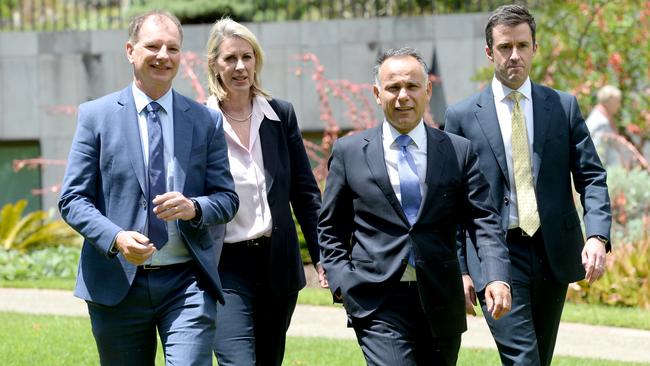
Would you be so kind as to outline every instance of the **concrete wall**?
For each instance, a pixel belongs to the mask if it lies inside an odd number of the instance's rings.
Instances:
[[[302,65],[295,56],[308,52],[314,53],[326,69],[325,74],[328,79],[345,79],[355,82],[372,82],[372,64],[379,50],[406,45],[418,48],[429,62],[435,45],[447,103],[453,103],[475,92],[479,86],[469,80],[477,68],[488,64],[483,53],[485,13],[404,18],[385,18],[312,22],[263,23],[248,25],[259,38],[266,53],[266,61],[262,75],[263,86],[275,96],[290,101],[295,105],[301,127],[306,130],[317,130],[321,128],[316,90],[308,72],[299,77],[294,71]],[[51,111],[54,106],[72,106],[122,88],[132,80],[132,70],[125,57],[126,31],[94,31],[86,32],[30,33],[0,33],[0,140],[40,140],[43,157],[54,159],[66,159],[76,123],[74,115]],[[210,26],[185,26],[184,51],[194,51],[202,58]],[[43,167],[42,183],[45,188],[61,182],[64,169],[56,166]],[[187,95],[196,95],[189,82],[179,73],[175,82],[175,89]],[[43,195],[43,208],[56,206],[57,194]],[[340,115],[341,107],[335,104],[334,109]],[[201,79],[205,79],[205,72],[200,72]]]

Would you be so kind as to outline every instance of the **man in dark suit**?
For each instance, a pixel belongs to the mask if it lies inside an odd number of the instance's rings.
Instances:
[[[319,236],[322,252],[322,260],[333,294],[343,302],[368,365],[455,365],[462,333],[466,328],[461,274],[456,251],[455,228],[462,222],[476,239],[475,243],[489,284],[486,289],[489,311],[496,319],[508,311],[510,305],[509,280],[507,253],[495,210],[491,205],[488,185],[478,168],[478,160],[468,141],[432,128],[423,123],[422,116],[432,92],[425,63],[414,49],[404,48],[388,50],[376,62],[374,94],[386,118],[379,126],[338,140],[333,149],[319,224]]]
[[[151,12],[136,18],[130,23],[126,54],[134,70],[134,83],[123,90],[80,105],[77,130],[72,144],[59,203],[62,217],[85,238],[80,260],[75,295],[87,301],[93,331],[102,365],[152,365],[156,356],[156,328],[162,341],[167,364],[212,365],[212,344],[215,332],[216,300],[223,301],[217,266],[222,244],[223,224],[234,216],[239,204],[229,169],[226,146],[221,128],[221,115],[171,90],[172,81],[177,72],[181,57],[182,29],[177,18],[166,12]]]
[[[491,200],[498,204],[502,230],[506,234],[511,264],[513,305],[511,310],[503,319],[496,321],[486,312],[486,319],[497,343],[503,365],[550,365],[568,284],[585,278],[591,282],[601,277],[604,271],[606,251],[610,250],[609,238],[611,222],[610,206],[605,174],[581,114],[575,97],[531,82],[528,76],[532,59],[537,49],[534,18],[523,6],[507,5],[497,9],[491,16],[486,27],[486,53],[495,70],[492,84],[483,91],[449,108],[447,112],[445,130],[470,139],[479,153],[480,169],[491,183]],[[469,244],[472,238],[461,234],[460,256],[468,311],[472,313],[477,294],[485,307],[483,287],[488,279],[481,271],[480,257]],[[585,243],[573,198],[571,179],[583,205],[587,239]]]

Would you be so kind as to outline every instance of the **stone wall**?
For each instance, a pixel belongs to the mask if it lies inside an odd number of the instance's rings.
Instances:
[[[313,131],[321,129],[315,85],[308,72],[299,77],[294,70],[302,66],[296,57],[307,52],[314,53],[325,68],[325,75],[330,79],[345,79],[355,82],[372,82],[372,64],[378,52],[391,47],[410,46],[418,48],[428,62],[431,58],[435,46],[444,93],[449,104],[453,103],[478,90],[478,84],[469,81],[476,69],[487,64],[483,49],[484,43],[483,30],[486,14],[463,14],[419,17],[247,24],[259,38],[267,57],[262,76],[263,86],[274,96],[291,101],[295,106],[301,128]],[[76,124],[74,114],[65,113],[66,108],[122,88],[132,80],[132,70],[125,57],[126,31],[90,31],[82,32],[30,33],[0,33],[0,141],[25,140],[40,140],[42,156],[51,159],[66,159]],[[185,26],[184,51],[192,51],[202,57],[211,25]],[[61,182],[64,167],[47,166],[42,169],[42,186],[48,187]],[[187,95],[197,96],[189,82],[179,74],[175,82],[175,89]],[[56,207],[57,194],[43,195],[43,208]],[[333,110],[340,116],[342,107],[335,105]]]

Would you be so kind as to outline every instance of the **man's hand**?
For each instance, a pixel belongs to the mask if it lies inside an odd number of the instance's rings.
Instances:
[[[152,201],[155,206],[153,210],[159,219],[166,221],[181,220],[190,220],[194,218],[196,214],[194,206],[191,200],[187,198],[180,192],[168,192],[164,194],[156,196]]]
[[[485,299],[488,311],[495,320],[497,320],[510,311],[512,303],[510,288],[502,282],[498,281],[493,281],[486,286],[485,293]]]
[[[319,283],[322,289],[323,288],[328,288],[329,286],[326,273],[321,263],[320,262],[316,264],[316,268],[318,275]]]
[[[116,248],[125,258],[129,262],[137,266],[143,264],[156,250],[155,246],[150,242],[149,238],[135,231],[122,231],[117,235],[115,243]]]
[[[591,237],[587,241],[582,251],[582,262],[586,273],[585,278],[590,284],[601,278],[605,272],[606,256],[606,251],[605,244],[595,237]]]
[[[477,299],[473,282],[469,275],[466,274],[462,276],[465,298],[466,313],[475,316],[476,314],[474,307],[477,303]]]

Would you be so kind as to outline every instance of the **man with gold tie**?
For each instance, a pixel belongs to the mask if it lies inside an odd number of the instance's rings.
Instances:
[[[538,46],[535,40],[535,20],[525,7],[507,4],[492,12],[485,29],[487,58],[494,66],[494,77],[491,84],[481,92],[449,108],[446,114],[445,130],[470,139],[479,155],[480,166],[491,186],[491,197],[501,216],[501,226],[506,235],[511,264],[513,310],[498,321],[484,313],[498,347],[502,363],[506,365],[550,365],[568,284],[584,278],[591,282],[598,280],[604,273],[606,252],[611,250],[610,238],[611,214],[605,174],[574,96],[533,83],[529,79],[530,67]],[[461,229],[459,233],[459,256],[463,273],[467,312],[472,313],[477,297],[484,307],[483,293],[485,282],[479,266],[481,259],[468,243],[472,238]],[[582,231],[572,192],[572,179],[584,210],[586,241]]]

